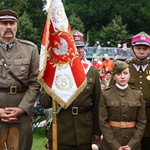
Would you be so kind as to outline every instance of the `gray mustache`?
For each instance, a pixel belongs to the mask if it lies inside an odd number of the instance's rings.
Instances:
[[[9,29],[8,29],[4,32],[4,36],[7,32],[10,32],[14,35],[13,31]]]

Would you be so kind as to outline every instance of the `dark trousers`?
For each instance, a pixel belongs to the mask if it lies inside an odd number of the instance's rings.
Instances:
[[[58,144],[58,150],[92,150],[91,143],[87,143],[89,144],[79,145],[66,145]],[[50,144],[49,150],[52,150],[52,144],[50,141],[49,145]]]
[[[141,150],[150,150],[150,137],[143,137],[141,143]]]

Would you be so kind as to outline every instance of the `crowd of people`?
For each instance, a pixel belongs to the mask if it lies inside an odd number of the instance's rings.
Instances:
[[[87,78],[87,85],[83,90],[66,109],[61,108],[57,115],[58,129],[58,150],[150,150],[150,88],[150,63],[148,59],[150,48],[150,36],[144,32],[142,32],[130,38],[130,48],[133,58],[129,60],[123,61],[117,60],[117,56],[113,61],[109,58],[108,54],[104,54],[104,59],[97,57],[90,61],[86,59],[86,53],[84,49],[85,44],[84,43],[83,34],[77,30],[73,30],[73,36],[77,50]],[[47,94],[43,88],[40,88],[38,81],[39,54],[36,45],[30,41],[22,40],[16,38],[17,28],[18,14],[11,10],[5,9],[0,11],[0,92],[0,150],[6,149],[21,150],[32,150],[32,126],[31,122],[32,118],[32,109],[39,104],[41,105],[43,109],[51,109],[52,105],[52,100],[51,96]],[[49,149],[52,150],[52,126],[50,126],[47,134]],[[52,118],[49,111],[47,121]],[[37,95],[38,97],[38,101],[36,101]]]

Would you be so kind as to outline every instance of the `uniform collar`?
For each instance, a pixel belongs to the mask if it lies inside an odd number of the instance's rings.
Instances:
[[[148,65],[149,64],[142,65],[138,65],[133,63],[133,65],[137,71],[141,71],[139,70],[142,69],[143,73],[145,71]],[[140,68],[140,67],[141,67],[142,68]]]
[[[118,88],[123,90],[127,88],[128,86],[128,84],[127,84],[124,86],[122,86],[117,83],[116,84],[116,85]]]
[[[15,46],[15,42],[9,43],[4,43],[0,41],[0,45],[3,49],[7,51],[14,47]]]

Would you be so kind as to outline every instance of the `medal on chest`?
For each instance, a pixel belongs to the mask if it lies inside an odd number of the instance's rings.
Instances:
[[[146,79],[147,77],[147,80],[150,80],[150,70],[146,70],[147,75]]]

